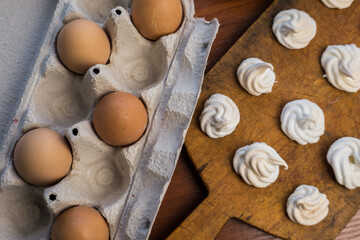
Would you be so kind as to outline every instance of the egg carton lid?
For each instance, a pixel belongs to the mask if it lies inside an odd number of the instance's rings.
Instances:
[[[22,0],[18,1],[8,0],[0,0],[0,71],[1,75],[0,80],[0,146],[3,146],[8,134],[12,122],[17,120],[13,119],[19,106],[21,98],[24,92],[27,82],[31,75],[36,59],[36,57],[41,47],[54,13],[58,1],[38,0]],[[2,163],[5,161],[0,161],[0,170]]]

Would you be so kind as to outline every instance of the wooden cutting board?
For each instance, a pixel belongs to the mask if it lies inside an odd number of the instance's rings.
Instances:
[[[324,79],[320,61],[321,55],[328,45],[356,43],[360,47],[360,1],[355,1],[350,8],[342,10],[329,9],[318,0],[276,0],[237,42],[205,77],[203,88],[185,143],[189,154],[209,191],[209,195],[202,203],[173,233],[168,239],[214,239],[229,218],[237,218],[276,236],[287,239],[334,239],[360,207],[360,189],[349,190],[337,183],[332,169],[326,160],[326,153],[332,143],[337,139],[345,136],[360,137],[360,93],[352,94],[337,90]],[[255,142],[264,142],[276,149],[289,166],[288,170],[281,169],[278,180],[265,189],[259,189],[245,184],[232,168],[232,160],[236,149]],[[324,110],[326,126],[325,133],[318,143],[302,146],[291,140],[280,129],[280,116],[283,106],[290,101],[304,98],[316,103]],[[291,8],[304,10],[314,18],[318,27],[317,35],[307,48],[299,50],[288,50],[278,43],[271,30],[273,18],[278,12]],[[241,122],[232,134],[221,139],[211,139],[200,130],[199,119],[205,100],[214,93],[221,93],[232,98],[241,111]],[[330,202],[328,216],[320,223],[314,226],[307,227],[291,222],[286,214],[286,202],[289,195],[301,184],[313,185],[326,194]],[[271,93],[256,97],[249,94],[239,85],[236,76],[237,66],[248,57],[257,57],[274,65],[277,81]]]

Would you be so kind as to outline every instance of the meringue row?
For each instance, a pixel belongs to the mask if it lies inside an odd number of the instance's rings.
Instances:
[[[265,143],[261,142],[256,142],[249,145],[239,148],[234,155],[232,164],[235,171],[247,185],[259,188],[266,188],[277,180],[281,166],[287,171],[288,165],[274,149]],[[280,119],[282,130],[287,137],[301,145],[318,142],[325,131],[325,117],[323,111],[317,104],[306,99],[300,99],[289,102],[283,107]],[[357,92],[360,88],[360,49],[354,44],[347,45],[336,45],[328,46],[321,56],[321,64],[326,74],[324,76],[337,89],[352,93]],[[315,20],[306,12],[295,9],[280,11],[274,18],[272,30],[278,42],[288,49],[302,49],[309,45],[316,35],[317,27]],[[215,93],[206,100],[200,118],[200,124],[202,131],[212,138],[220,138],[231,134],[236,128],[240,121],[240,112],[233,100],[223,94]],[[326,195],[322,193],[315,186],[307,185],[299,185],[288,198],[286,208],[287,215],[291,221],[306,226],[315,225],[324,219],[329,211],[329,201]],[[337,182],[350,190],[360,186],[360,139],[349,137],[343,137],[334,142],[329,149],[327,155],[327,160],[333,169]],[[258,58],[252,57],[242,61],[237,70],[237,77],[240,84],[249,94],[256,96],[272,92],[272,88],[276,82],[276,76],[273,65]],[[350,6],[353,0],[321,0],[328,8],[346,8]]]

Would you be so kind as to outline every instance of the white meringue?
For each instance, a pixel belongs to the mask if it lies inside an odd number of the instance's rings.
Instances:
[[[234,102],[228,97],[224,95],[220,94],[213,94],[210,98],[206,100],[203,110],[200,117],[200,123],[202,131],[212,138],[219,138],[228,135],[233,132],[240,121],[240,113],[238,108]]]
[[[352,4],[354,0],[322,0],[322,1],[327,7],[331,8],[335,8],[342,9],[347,8]]]
[[[357,92],[360,88],[360,49],[354,44],[349,45],[336,45],[328,46],[322,55],[321,59],[321,63],[327,75],[324,75],[333,86],[341,90],[348,92]]]
[[[281,127],[284,133],[291,139],[302,145],[306,145],[308,143],[315,143],[319,140],[320,136],[324,134],[325,128],[325,118],[323,112],[320,107],[316,104],[306,99],[297,100],[287,103],[284,107],[282,111],[281,118]]]
[[[264,188],[268,186],[272,183],[278,178],[279,172],[279,166],[283,166],[288,170],[288,166],[286,163],[273,148],[264,143],[256,143],[240,148],[237,150],[233,159],[233,167],[237,174],[241,175],[242,179],[249,185],[252,185],[259,188]]]
[[[275,16],[272,29],[278,41],[284,46],[289,49],[298,49],[305,48],[316,35],[317,28],[315,20],[309,15],[306,12],[295,9],[291,9],[289,10],[285,10],[280,12]]]
[[[319,192],[318,188],[308,185],[302,185],[297,187],[293,193],[289,197],[287,201],[287,213],[290,219],[294,222],[303,225],[307,226],[314,225],[322,221],[327,215],[329,211],[329,202],[326,195]]]
[[[241,86],[251,94],[257,96],[261,95],[263,93],[270,93],[275,82],[276,77],[274,72],[274,68],[272,64],[264,62],[260,59],[256,58],[248,58],[242,62],[238,68],[237,72],[237,76]]]
[[[327,159],[328,163],[332,166],[336,178],[339,184],[344,185],[347,189],[352,189],[360,187],[360,139],[355,138],[351,137],[344,137],[339,139],[333,143],[328,151],[327,155]]]

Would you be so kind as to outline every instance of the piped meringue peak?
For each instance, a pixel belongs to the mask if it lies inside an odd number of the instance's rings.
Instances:
[[[290,102],[285,105],[282,111],[281,118],[281,127],[284,133],[291,139],[302,145],[306,145],[308,143],[316,143],[324,133],[325,129],[325,118],[323,112],[320,107],[316,104],[310,101],[305,99],[301,99]]]
[[[279,173],[279,166],[283,166],[288,170],[288,166],[286,163],[273,148],[264,143],[259,143],[257,142],[250,145],[240,148],[237,150],[233,159],[233,166],[236,173],[240,175],[244,181],[247,185],[252,185],[259,188],[264,188],[275,182],[278,177]]]
[[[314,225],[322,221],[327,215],[329,211],[329,202],[325,194],[319,192],[318,188],[310,185],[302,185],[297,187],[293,193],[289,197],[287,201],[287,213],[290,219],[294,222],[303,225],[307,226]]]
[[[332,167],[335,174],[336,179],[338,183],[344,186],[349,189],[354,189],[360,186],[360,139],[355,138],[351,137],[344,137],[339,139],[333,143],[328,151],[327,156],[327,161]]]
[[[240,113],[238,108],[234,102],[228,97],[224,95],[220,94],[213,94],[210,98],[206,100],[203,110],[200,117],[200,123],[202,131],[212,138],[220,138],[230,134],[233,132],[240,121]]]
[[[270,93],[275,82],[276,77],[274,72],[274,68],[272,64],[265,62],[260,59],[256,58],[248,58],[241,63],[237,71],[237,75],[239,82],[243,88],[251,94],[257,96],[261,95],[263,93]]]
[[[300,10],[294,9],[288,9],[280,12],[275,16],[272,28],[274,34],[279,42],[284,46],[289,49],[300,49],[305,48],[316,35],[317,28],[315,20],[311,16],[305,12]]]
[[[342,9],[347,8],[352,4],[354,0],[321,0],[327,7],[331,8],[335,8]]]
[[[322,55],[321,60],[322,66],[326,73],[326,75],[324,75],[328,80],[334,87],[347,92],[357,92],[360,88],[360,49],[354,43],[349,45],[336,45],[328,46]]]

